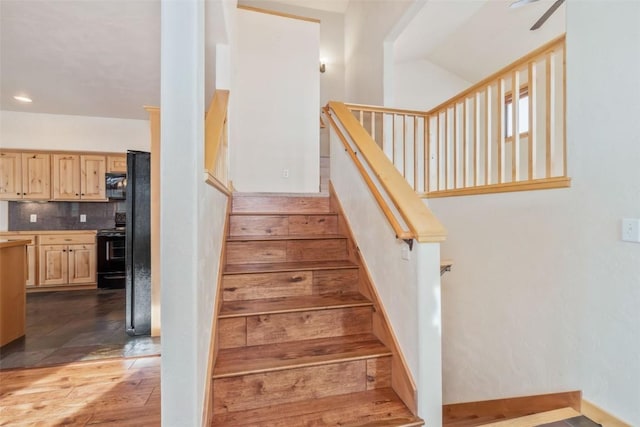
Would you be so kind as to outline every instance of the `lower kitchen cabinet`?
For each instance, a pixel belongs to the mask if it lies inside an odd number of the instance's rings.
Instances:
[[[96,244],[79,244],[75,245],[39,245],[39,286],[62,286],[88,284],[92,284],[96,283]]]
[[[97,261],[96,237],[94,232],[71,232],[67,234],[56,232],[28,232],[33,234],[5,232],[0,232],[0,237],[4,239],[30,239],[33,243],[27,246],[27,289],[31,292],[41,290],[53,290],[57,287],[63,289],[83,288],[95,286],[96,282]]]

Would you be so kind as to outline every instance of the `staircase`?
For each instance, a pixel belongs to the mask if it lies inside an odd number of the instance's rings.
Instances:
[[[424,423],[408,409],[391,387],[392,352],[373,333],[374,304],[360,292],[359,276],[362,272],[349,253],[349,237],[340,232],[338,213],[331,211],[329,197],[297,197],[246,195],[233,197],[226,248],[226,261],[222,284],[222,302],[218,316],[218,353],[213,373],[213,426],[420,426]]]

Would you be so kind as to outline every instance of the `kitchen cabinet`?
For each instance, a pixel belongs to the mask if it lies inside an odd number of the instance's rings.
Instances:
[[[127,159],[126,155],[107,155],[107,173],[127,173]]]
[[[53,167],[52,179],[53,183],[53,200],[106,200],[105,185],[106,159],[105,155],[54,154],[52,163]]]
[[[96,284],[96,254],[95,235],[91,234],[63,235],[58,234],[52,235],[44,234],[39,236],[38,254],[39,276],[38,286],[66,286],[90,284]]]
[[[49,200],[51,197],[50,184],[50,155],[43,153],[0,152],[0,200]]]
[[[14,234],[4,234],[4,232],[0,238],[10,240],[29,240],[30,242],[26,247],[27,265],[27,269],[26,288],[32,288],[36,286],[37,259],[36,240],[36,235]]]

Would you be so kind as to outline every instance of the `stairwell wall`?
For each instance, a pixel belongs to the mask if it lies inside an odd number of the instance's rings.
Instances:
[[[440,305],[439,244],[415,244],[408,260],[402,259],[402,250],[406,243],[395,238],[395,234],[361,176],[333,130],[331,134],[331,181],[347,218],[359,249],[388,316],[418,390],[418,415],[429,421],[429,425],[439,426],[442,419],[440,337]]]
[[[443,278],[443,338],[444,402],[449,403],[581,389],[585,398],[631,424],[640,426],[640,310],[640,245],[620,241],[621,218],[640,216],[640,145],[637,141],[640,129],[637,113],[640,109],[640,27],[640,5],[636,2],[567,1],[567,127],[569,168],[573,186],[569,189],[434,199],[428,203],[450,232],[442,248],[443,257],[455,259],[454,269]]]

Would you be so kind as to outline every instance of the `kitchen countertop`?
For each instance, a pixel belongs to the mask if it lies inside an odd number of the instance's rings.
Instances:
[[[0,249],[1,249],[18,246],[25,246],[31,244],[31,240],[27,239],[21,240],[14,240],[0,239]]]
[[[26,231],[1,231],[0,236],[7,235],[23,235],[46,234],[57,234],[61,235],[74,234],[95,234],[98,232],[95,230],[30,230]]]

